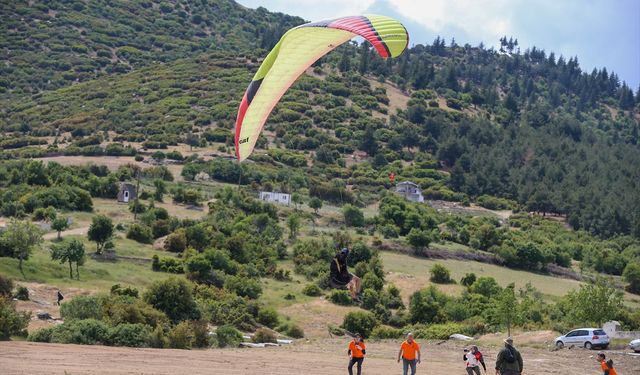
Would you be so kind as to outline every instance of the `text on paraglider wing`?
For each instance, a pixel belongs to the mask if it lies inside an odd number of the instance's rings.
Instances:
[[[245,143],[249,141],[249,137],[248,137],[241,139],[237,142],[240,144],[241,144]]]

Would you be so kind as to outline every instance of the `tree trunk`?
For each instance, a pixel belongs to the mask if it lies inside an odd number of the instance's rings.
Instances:
[[[22,265],[23,261],[23,254],[24,253],[20,252],[19,259],[19,269],[20,271],[24,278],[24,273]]]
[[[78,281],[79,279],[79,266],[77,261],[76,263],[76,277]]]
[[[69,266],[70,278],[73,279],[73,273],[72,262],[73,261],[69,260]]]
[[[61,231],[58,231],[57,233],[57,237],[58,241],[61,240]]]

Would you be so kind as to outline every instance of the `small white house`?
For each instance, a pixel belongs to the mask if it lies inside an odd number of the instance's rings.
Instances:
[[[262,191],[264,192],[260,192],[260,200],[267,201],[267,202],[283,204],[289,205],[291,201],[291,197],[290,194],[285,193],[271,192],[266,192]]]
[[[424,198],[418,185],[412,182],[408,181],[404,181],[397,184],[395,192],[400,195],[404,196],[408,200],[414,202],[424,202]]]
[[[133,184],[127,183],[121,183],[120,186],[117,196],[117,201],[123,203],[127,203],[132,200],[135,200],[137,195],[136,188]]]

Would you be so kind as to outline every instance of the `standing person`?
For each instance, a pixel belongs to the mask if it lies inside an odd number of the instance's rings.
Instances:
[[[419,344],[415,341],[412,333],[409,333],[406,340],[401,345],[398,355],[397,361],[399,364],[401,357],[403,361],[403,375],[407,375],[409,366],[411,369],[411,375],[416,375],[416,365],[421,362],[421,355],[420,348]]]
[[[485,374],[487,370],[487,369],[485,364],[483,354],[479,351],[478,346],[474,345],[471,347],[471,351],[482,366],[484,370]]]
[[[354,364],[357,364],[357,375],[361,375],[361,371],[362,365],[366,351],[366,346],[362,337],[360,333],[356,333],[355,337],[349,344],[348,351],[349,359],[348,371],[349,375],[353,375],[352,368]]]
[[[468,375],[473,375],[475,371],[475,375],[481,375],[480,368],[480,362],[471,349],[464,348],[463,361],[465,361],[465,365],[466,371]]]
[[[613,362],[610,358],[607,362],[606,359],[605,353],[602,352],[598,353],[596,358],[598,362],[599,362],[601,366],[601,370],[603,371],[603,375],[617,375],[617,371],[616,371],[613,366]]]
[[[343,248],[333,259],[330,265],[330,283],[333,288],[340,289],[348,289],[353,300],[357,300],[361,285],[360,278],[348,272],[347,265],[347,257],[350,251],[346,248]]]
[[[513,339],[510,337],[504,340],[505,346],[500,351],[497,356],[496,364],[495,368],[496,370],[496,374],[503,375],[520,375],[523,370],[523,362],[521,354],[514,348],[513,343]]]
[[[60,302],[64,299],[64,297],[60,290],[58,290],[57,293],[57,305],[60,306]]]

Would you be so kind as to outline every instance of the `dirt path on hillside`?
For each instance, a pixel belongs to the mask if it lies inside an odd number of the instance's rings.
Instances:
[[[70,374],[186,374],[191,375],[278,374],[332,375],[346,373],[346,339],[330,339],[296,344],[287,347],[256,349],[162,350],[32,343],[22,342],[0,342],[0,361],[3,374],[9,375]],[[525,375],[545,375],[549,374],[572,375],[599,374],[594,351],[578,350],[565,350],[558,352],[550,352],[546,350],[523,348],[522,352],[525,362]],[[419,374],[440,375],[465,374],[461,357],[463,344],[447,342],[441,345],[423,344],[423,362],[419,367]],[[394,357],[397,353],[397,342],[369,342],[367,349],[369,355],[364,364],[364,373],[385,375],[402,373],[399,365],[395,362]],[[614,359],[620,375],[640,374],[640,358],[619,352],[609,351],[608,356]],[[485,348],[484,352],[490,371],[497,348]]]
[[[88,227],[79,227],[81,228],[77,228],[66,230],[61,232],[61,235],[63,238],[69,235],[78,235],[82,236],[86,235],[87,231],[88,231]],[[42,236],[46,240],[50,240],[55,239],[59,236],[57,232],[53,232],[51,233],[47,233]]]

